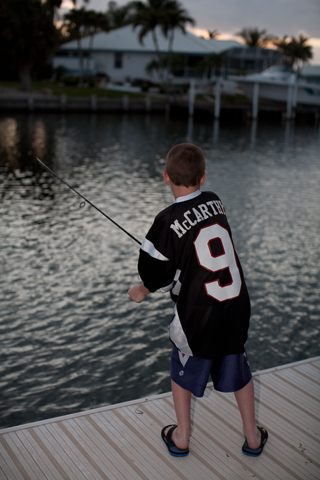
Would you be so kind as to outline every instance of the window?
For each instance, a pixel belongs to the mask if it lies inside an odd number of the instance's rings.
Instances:
[[[118,53],[118,52],[114,54],[114,68],[119,69],[120,69],[124,66],[122,64],[123,62],[123,58],[122,53]]]

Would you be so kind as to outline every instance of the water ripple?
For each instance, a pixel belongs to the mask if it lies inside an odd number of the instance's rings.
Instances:
[[[319,226],[320,181],[318,131],[313,127],[258,126],[254,137],[250,126],[220,128],[218,136],[209,123],[188,125],[181,121],[158,118],[97,115],[48,115],[34,115],[18,115],[0,119],[0,171],[1,249],[0,303],[1,315],[0,385],[2,397],[0,407],[1,427],[13,425],[141,397],[170,390],[170,343],[168,339],[168,326],[172,313],[171,300],[165,295],[155,294],[140,305],[133,304],[126,293],[130,286],[139,281],[137,270],[138,245],[87,204],[80,209],[81,199],[53,178],[33,160],[36,154],[90,200],[141,241],[156,213],[172,201],[171,194],[161,178],[166,152],[175,143],[188,140],[203,146],[207,160],[206,189],[217,191],[225,204],[237,249],[243,265],[252,301],[252,316],[248,352],[253,370],[319,355]]]

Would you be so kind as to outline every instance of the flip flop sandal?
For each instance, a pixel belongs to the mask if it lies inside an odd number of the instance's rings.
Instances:
[[[260,427],[257,427],[261,434],[261,441],[260,446],[256,449],[251,449],[248,444],[247,440],[246,439],[242,447],[242,452],[247,455],[251,456],[256,457],[260,456],[267,441],[268,437],[268,432],[264,429]]]
[[[161,432],[161,436],[169,452],[172,456],[180,457],[187,456],[189,453],[189,449],[182,449],[178,448],[172,440],[172,436],[173,432],[177,427],[177,425],[167,425],[167,426],[163,428]],[[168,431],[166,435],[164,434],[165,430],[169,428],[170,427],[171,427]]]

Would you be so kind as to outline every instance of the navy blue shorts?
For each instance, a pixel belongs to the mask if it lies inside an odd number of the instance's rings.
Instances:
[[[243,388],[252,379],[249,363],[247,359],[246,353],[226,355],[213,360],[199,358],[183,354],[173,345],[171,360],[171,379],[184,389],[190,391],[195,397],[202,397],[209,379],[209,375],[211,376],[214,389],[221,392],[234,392]]]

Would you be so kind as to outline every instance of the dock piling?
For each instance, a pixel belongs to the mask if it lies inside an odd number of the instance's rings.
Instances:
[[[215,86],[215,98],[214,113],[214,117],[215,119],[219,119],[220,118],[221,100],[221,86],[220,79],[218,79]]]
[[[259,84],[257,83],[255,83],[253,89],[252,109],[252,119],[255,120],[256,120],[258,116],[259,104]]]
[[[189,95],[189,116],[193,116],[194,112],[194,108],[195,90],[195,82],[194,80],[190,80]]]
[[[97,107],[97,99],[96,95],[91,95],[90,99],[90,103],[91,111],[96,111]]]

